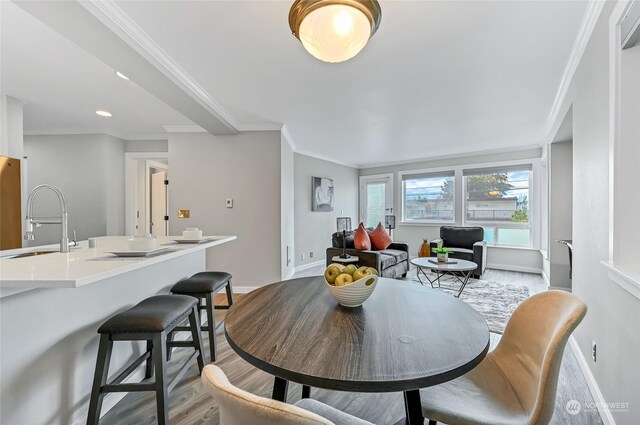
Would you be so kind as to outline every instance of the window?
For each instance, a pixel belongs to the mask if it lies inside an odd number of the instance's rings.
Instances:
[[[455,221],[455,171],[447,171],[438,173],[410,173],[402,175],[402,221],[408,223],[451,222]]]
[[[485,239],[489,244],[505,246],[530,247],[532,242],[530,208],[530,198],[531,164],[526,165],[463,170],[465,192],[464,207],[464,219],[465,225],[482,225],[485,229]]]

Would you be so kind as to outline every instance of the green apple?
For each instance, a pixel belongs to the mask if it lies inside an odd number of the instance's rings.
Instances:
[[[353,282],[353,278],[350,274],[344,273],[342,273],[335,278],[335,286],[345,286],[350,284]]]
[[[353,274],[353,280],[356,281],[365,277],[370,276],[370,272],[368,271],[367,267],[359,267]]]
[[[379,274],[377,270],[375,268],[371,267],[367,267],[367,271],[368,270],[370,274],[378,276]]]
[[[345,266],[343,264],[337,263],[332,263],[327,267],[332,266],[334,266],[338,267],[341,271],[344,270]]]
[[[357,269],[356,265],[350,264],[343,269],[343,273],[346,273],[350,275],[354,275],[353,274]]]
[[[333,285],[334,284],[337,277],[342,273],[341,269],[334,265],[329,265],[326,269],[324,273],[325,278],[328,283]]]

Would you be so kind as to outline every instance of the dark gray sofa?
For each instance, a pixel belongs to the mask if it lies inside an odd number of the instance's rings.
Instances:
[[[348,254],[359,258],[359,265],[375,268],[381,277],[394,278],[406,277],[409,267],[409,246],[405,243],[394,242],[386,250],[357,250],[354,246],[354,231],[348,233],[346,238]],[[342,233],[334,233],[332,236],[332,247],[326,249],[326,265],[332,264],[332,257],[341,255],[343,251]]]
[[[440,229],[440,238],[430,242],[431,250],[431,256],[436,256],[432,248],[441,247],[450,248],[452,251],[448,257],[471,261],[478,265],[477,269],[473,271],[472,276],[477,279],[481,277],[486,267],[487,249],[487,244],[484,240],[484,229],[480,227],[442,226]]]

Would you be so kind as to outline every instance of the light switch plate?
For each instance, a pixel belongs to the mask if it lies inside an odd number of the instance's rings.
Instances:
[[[233,206],[233,199],[231,198],[227,198],[226,201],[226,207],[228,208],[232,208]]]

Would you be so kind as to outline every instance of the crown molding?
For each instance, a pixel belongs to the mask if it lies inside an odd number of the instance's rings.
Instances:
[[[168,125],[162,127],[168,133],[206,133],[206,130],[199,126],[194,124],[195,125]]]
[[[236,131],[239,124],[231,114],[203,88],[140,27],[112,0],[91,0],[80,3],[92,14],[105,25],[117,34],[131,47],[149,60],[164,74],[180,86],[194,99],[204,107],[219,121],[231,130]]]
[[[387,166],[391,166],[411,164],[415,163],[436,161],[457,158],[461,158],[472,157],[482,155],[488,155],[505,153],[539,149],[543,148],[539,145],[525,145],[519,146],[512,147],[491,149],[478,151],[459,153],[448,154],[428,157],[423,157],[397,161],[376,163],[357,166],[360,169],[367,169]]]
[[[299,154],[321,160],[348,167],[357,169],[362,168],[358,164],[334,159],[326,156],[298,149],[294,150],[294,152]]]
[[[277,123],[270,123],[251,123],[241,124],[237,127],[238,131],[246,132],[265,131],[279,131],[283,128],[283,124]]]
[[[281,128],[281,134],[285,139],[292,150],[294,152],[296,152],[296,145],[293,138],[290,134],[287,127],[283,124]]]
[[[165,133],[149,133],[145,134],[138,134],[129,136],[125,138],[128,141],[134,141],[157,140],[168,140],[168,135]]]
[[[585,51],[589,40],[594,30],[598,19],[602,11],[606,1],[599,0],[588,2],[586,10],[581,23],[568,60],[563,73],[545,128],[545,139],[552,138],[551,132],[558,118],[563,103],[573,78]]]
[[[117,132],[111,131],[107,131],[100,129],[85,129],[87,130],[70,129],[66,129],[44,130],[28,130],[23,132],[23,136],[50,136],[73,135],[73,136],[80,135],[106,135],[126,141],[127,140],[131,140],[125,135]]]

